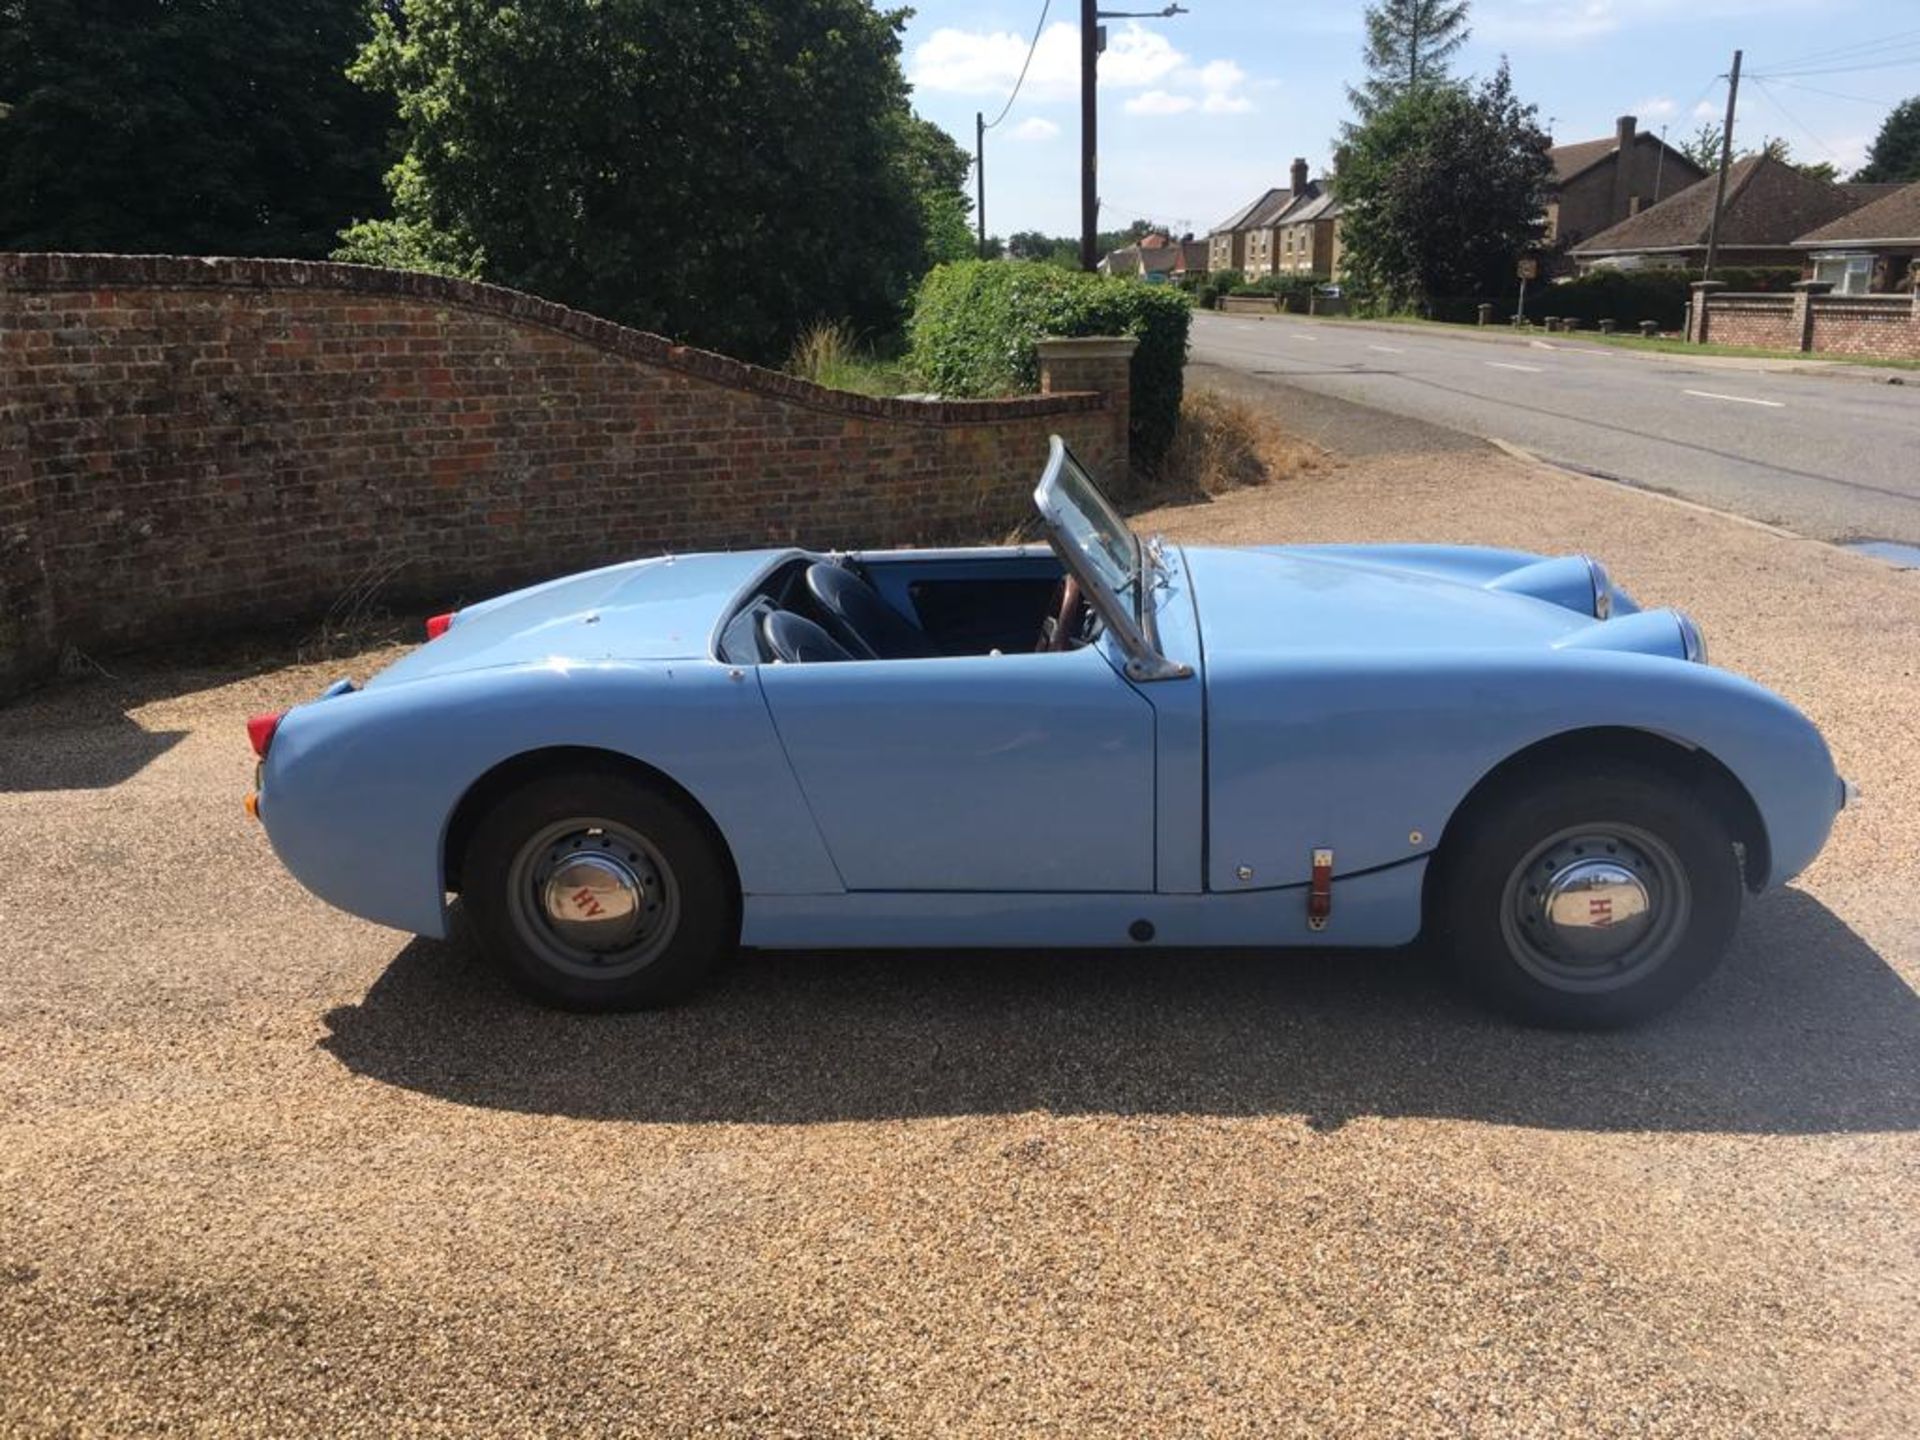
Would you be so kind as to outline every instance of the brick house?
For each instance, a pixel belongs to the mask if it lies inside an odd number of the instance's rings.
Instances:
[[[1330,279],[1338,273],[1340,254],[1339,224],[1341,207],[1325,180],[1309,183],[1307,190],[1279,219],[1275,226],[1274,273]]]
[[[1546,210],[1546,246],[1559,255],[1704,178],[1706,173],[1679,151],[1653,135],[1638,132],[1636,116],[1620,116],[1614,136],[1553,146],[1548,153],[1555,170]],[[1570,267],[1562,260],[1551,268],[1563,272]]]
[[[1835,294],[1912,293],[1916,287],[1916,266],[1920,264],[1920,182],[1906,185],[1798,238],[1793,246],[1804,258],[1805,278],[1831,283]]]
[[[1862,207],[1894,187],[1829,183],[1761,153],[1736,161],[1729,169],[1718,240],[1717,265],[1740,267],[1800,267],[1805,253],[1794,247],[1798,239]],[[1703,267],[1718,178],[1710,175],[1573,246],[1570,253],[1583,274],[1596,269],[1699,268]]]
[[[1279,191],[1269,189],[1214,228],[1208,236],[1208,268],[1211,273],[1245,270],[1247,223],[1254,214],[1263,209]]]

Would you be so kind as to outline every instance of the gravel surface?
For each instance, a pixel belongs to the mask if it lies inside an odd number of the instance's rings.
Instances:
[[[238,805],[250,772],[240,721],[383,657],[317,667],[122,666],[0,711],[0,1432],[301,1434],[1905,1436],[1920,1432],[1920,1142],[1920,575],[1487,452],[1383,456],[1147,519],[1181,540],[1423,538],[1598,551],[1641,599],[1692,608],[1722,662],[1779,688],[1816,717],[1866,798],[1804,881],[1751,906],[1725,971],[1669,1018],[1624,1036],[1565,1036],[1513,1029],[1462,1006],[1417,956],[961,955],[747,957],[721,989],[673,1013],[594,1020],[527,1009],[455,944],[417,942],[329,912],[288,880]]]

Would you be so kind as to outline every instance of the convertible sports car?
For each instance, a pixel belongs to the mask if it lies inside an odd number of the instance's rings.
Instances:
[[[1817,730],[1783,699],[1707,663],[1701,636],[1682,613],[1639,610],[1591,559],[1436,546],[1178,548],[1136,537],[1056,437],[1035,498],[1048,546],[821,555],[792,549],[645,559],[542,584],[428,621],[429,643],[373,678],[248,725],[260,767],[250,804],[291,873],[328,902],[382,924],[439,937],[457,892],[483,942],[533,994],[571,1008],[620,1009],[669,1001],[699,983],[735,947],[1398,946],[1427,933],[1482,995],[1527,1020],[1570,1026],[1620,1025],[1669,1005],[1715,967],[1735,927],[1744,890],[1781,885],[1814,859],[1848,793]]]

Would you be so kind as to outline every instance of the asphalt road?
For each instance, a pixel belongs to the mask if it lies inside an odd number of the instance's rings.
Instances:
[[[1829,541],[1890,540],[1920,545],[1920,374],[1904,387],[1875,382],[1855,372],[1791,373],[1711,360],[1684,360],[1560,340],[1493,339],[1349,322],[1198,314],[1191,359],[1285,387],[1293,405],[1311,413],[1316,398],[1333,399],[1480,437],[1508,441],[1557,464],[1668,493]],[[1350,436],[1334,447],[1353,453]]]

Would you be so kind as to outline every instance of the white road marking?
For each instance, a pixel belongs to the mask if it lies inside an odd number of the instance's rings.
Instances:
[[[1691,396],[1745,404],[1762,406],[1770,408],[1784,408],[1784,402],[1712,392],[1687,389],[1681,393]]]
[[[1493,368],[1499,368],[1530,373],[1541,373],[1541,367],[1503,362],[1482,362]]]
[[[1295,332],[1291,332],[1291,338],[1311,343],[1317,343],[1319,337]]]
[[[1552,351],[1561,348],[1548,342],[1537,340],[1533,340],[1529,342],[1532,349],[1533,348]]]
[[[1398,347],[1394,347],[1376,344],[1366,347],[1373,351],[1396,354],[1404,353],[1404,350]]]

